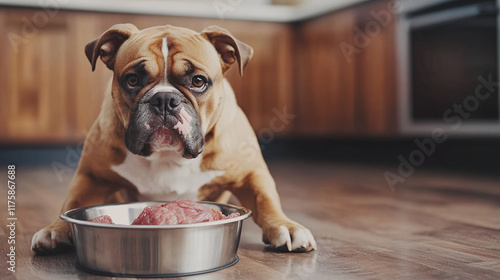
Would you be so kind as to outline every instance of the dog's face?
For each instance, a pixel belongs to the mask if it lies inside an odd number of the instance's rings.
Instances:
[[[215,26],[209,27],[200,33],[188,29],[170,26],[162,26],[139,30],[131,24],[120,24],[112,27],[98,39],[88,44],[85,50],[94,71],[97,58],[100,57],[109,69],[113,70],[112,95],[115,109],[125,129],[124,141],[126,146],[132,153],[144,156],[148,156],[155,152],[167,150],[180,152],[185,158],[195,158],[203,151],[205,135],[211,130],[220,116],[224,98],[223,75],[234,62],[238,62],[241,74],[244,67],[254,52],[249,46],[237,40],[225,30]]]

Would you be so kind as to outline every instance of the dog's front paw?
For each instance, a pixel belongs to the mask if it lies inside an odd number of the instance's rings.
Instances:
[[[33,235],[31,247],[33,251],[34,251],[38,254],[48,254],[61,252],[69,250],[72,246],[71,235],[71,230],[68,225],[62,224],[55,224],[40,230]]]
[[[304,252],[317,249],[317,244],[310,230],[295,222],[291,221],[284,221],[268,227],[263,227],[263,242],[270,245],[277,250],[285,251]]]

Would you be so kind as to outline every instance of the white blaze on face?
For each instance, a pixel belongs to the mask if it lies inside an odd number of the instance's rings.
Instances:
[[[180,119],[177,123],[173,128],[177,130],[179,134],[186,138],[190,133],[192,128],[190,122],[192,118],[183,107],[182,107],[179,113]],[[162,47],[161,49],[164,60],[164,79],[163,84],[159,85],[159,87],[154,90],[153,93],[158,92],[161,90],[167,91],[173,88],[168,82],[167,77],[167,66],[168,54],[169,50],[168,49],[167,39],[165,36],[162,40]]]
[[[172,128],[177,129],[180,135],[184,136],[186,138],[190,133],[192,128],[190,124],[190,122],[192,118],[186,111],[183,106],[179,113],[181,120],[182,121],[178,121],[176,125]]]
[[[166,37],[162,39],[162,52],[164,60],[164,82],[168,81],[167,80],[167,68],[168,50],[167,39]]]

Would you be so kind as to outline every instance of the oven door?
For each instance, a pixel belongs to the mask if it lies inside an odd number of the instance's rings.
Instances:
[[[403,133],[424,134],[432,133],[436,129],[441,129],[449,133],[465,133],[481,135],[490,134],[500,134],[500,107],[498,90],[499,72],[499,19],[496,1],[485,1],[473,4],[468,0],[468,4],[451,7],[447,6],[442,9],[424,9],[410,13],[401,16],[398,41],[400,53],[401,81],[400,128]]]

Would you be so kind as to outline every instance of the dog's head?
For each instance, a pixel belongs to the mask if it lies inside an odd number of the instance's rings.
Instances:
[[[94,71],[98,57],[113,71],[112,96],[115,108],[125,130],[125,145],[132,153],[144,156],[148,156],[157,151],[172,150],[178,151],[186,158],[195,158],[203,151],[205,135],[215,124],[220,116],[224,97],[223,74],[237,61],[240,73],[253,54],[252,48],[233,37],[228,31],[216,26],[210,26],[200,33],[188,29],[171,26],[161,26],[138,30],[133,24],[118,24],[103,33],[100,38],[87,44],[85,51]]]

